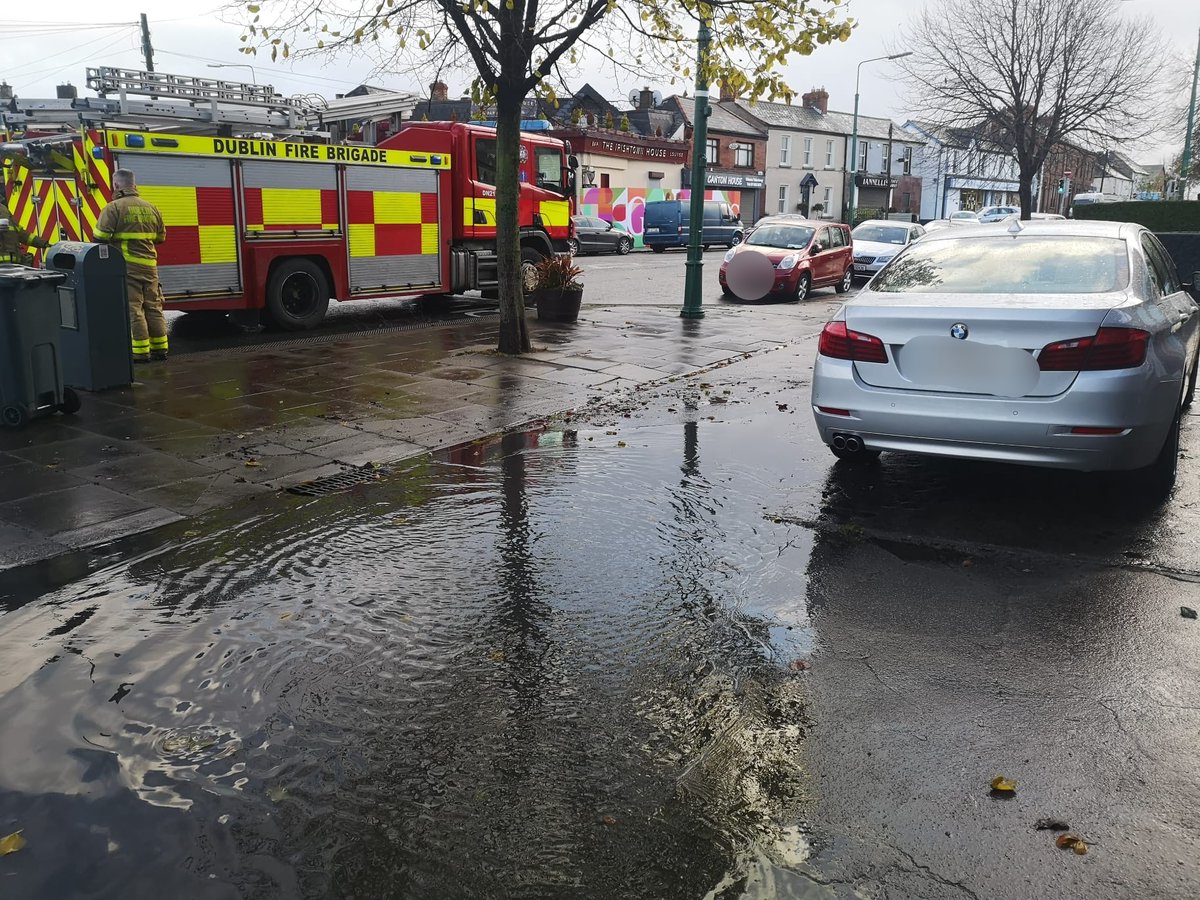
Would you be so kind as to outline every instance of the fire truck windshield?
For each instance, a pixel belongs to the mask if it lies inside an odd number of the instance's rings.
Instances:
[[[535,151],[535,156],[537,175],[537,182],[539,186],[553,190],[559,193],[564,193],[563,179],[564,175],[562,151],[557,148],[545,147],[537,147]]]

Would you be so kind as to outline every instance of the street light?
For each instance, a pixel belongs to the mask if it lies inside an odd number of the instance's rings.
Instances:
[[[858,62],[857,68],[851,143],[851,170],[849,224],[853,227],[857,208],[857,191],[856,176],[858,169],[858,154],[857,150],[858,136],[858,114],[859,110],[861,67],[867,63],[884,60],[893,60],[913,55],[912,50],[899,53],[872,58]]]
[[[212,68],[247,68],[251,71],[252,79],[252,83],[257,86],[256,72],[253,66],[249,64],[217,64],[211,63],[206,66]]]

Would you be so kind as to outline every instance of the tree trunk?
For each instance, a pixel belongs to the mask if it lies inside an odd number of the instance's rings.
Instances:
[[[497,93],[497,185],[497,240],[500,324],[498,351],[507,354],[522,354],[531,350],[526,321],[521,273],[521,254],[519,228],[519,158],[521,107],[524,97],[520,91],[502,86]]]
[[[1031,219],[1031,215],[1033,211],[1032,184],[1037,171],[1028,171],[1022,166],[1019,171],[1019,198],[1021,210],[1020,216],[1021,220],[1027,221]]]

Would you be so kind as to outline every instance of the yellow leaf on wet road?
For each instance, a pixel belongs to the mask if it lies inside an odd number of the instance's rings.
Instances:
[[[27,845],[27,841],[23,837],[19,831],[0,838],[0,856],[8,855],[16,852],[22,849]]]
[[[1002,776],[996,776],[990,783],[992,790],[1007,793],[1015,792],[1016,787],[1016,783]]]

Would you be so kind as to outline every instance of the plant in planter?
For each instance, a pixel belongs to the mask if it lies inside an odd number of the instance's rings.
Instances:
[[[812,214],[818,216],[824,211],[824,207],[823,203],[818,202],[813,204],[811,208]]]
[[[543,259],[536,265],[537,285],[531,297],[536,304],[539,320],[572,322],[577,319],[582,301],[583,285],[579,278],[582,272],[569,255],[555,255]]]

